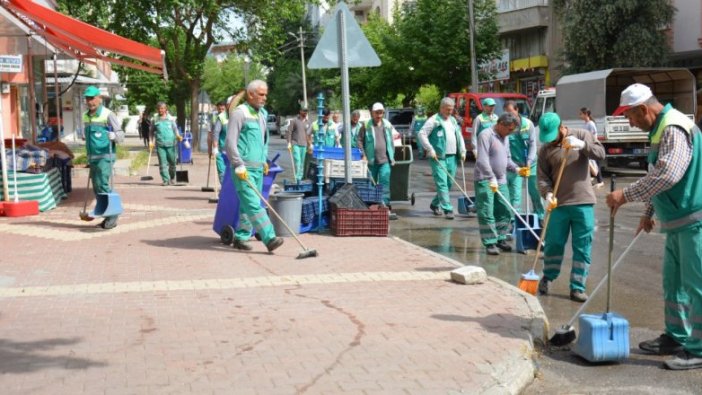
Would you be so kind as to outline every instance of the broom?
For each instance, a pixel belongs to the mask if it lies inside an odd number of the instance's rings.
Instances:
[[[146,181],[153,180],[153,177],[149,175],[150,164],[153,150],[152,146],[150,146],[149,149],[149,156],[147,162],[146,175],[142,177],[141,176],[141,181]]]
[[[442,170],[446,173],[449,178],[463,194],[466,198],[471,204],[474,204],[472,200],[469,198],[467,193],[458,183],[452,175],[451,177],[451,175],[443,164],[438,159],[435,159],[436,162]]]
[[[538,243],[536,252],[531,270],[524,274],[522,274],[518,284],[518,288],[533,295],[536,295],[540,278],[535,272],[536,266],[539,259],[542,247],[542,243]],[[558,174],[554,185],[553,196],[556,197],[560,184],[561,178],[563,174],[570,148],[566,148],[563,156]],[[545,241],[545,238],[552,210],[548,210],[544,219],[544,223],[540,239]]]

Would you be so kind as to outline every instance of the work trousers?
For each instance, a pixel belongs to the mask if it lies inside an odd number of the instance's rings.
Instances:
[[[449,193],[453,184],[451,178],[455,178],[457,163],[457,155],[447,155],[445,159],[431,160],[431,164],[432,174],[436,189],[436,194],[431,202],[431,206],[441,208],[446,213],[453,212],[453,206],[452,206]],[[448,174],[444,170],[445,168],[448,172]]]
[[[499,241],[504,241],[509,233],[510,224],[512,217],[512,213],[505,201],[490,189],[488,180],[474,182],[476,197],[477,215],[481,239],[484,246],[494,245]],[[507,184],[500,184],[498,190],[507,199],[509,199],[509,192]]]
[[[594,205],[590,204],[559,206],[552,210],[548,222],[544,243],[544,277],[550,281],[554,281],[560,274],[564,251],[570,233],[571,234],[573,255],[570,279],[570,290],[585,291],[587,278],[591,261],[591,251],[595,219]]]
[[[521,210],[522,202],[522,191],[524,178],[517,173],[508,172],[507,176],[511,203],[516,210]],[[537,176],[534,169],[528,179],[528,194],[531,200],[533,211],[529,212],[536,214],[538,218],[542,220],[544,217],[545,210],[538,190],[537,181]]]
[[[176,153],[175,146],[156,146],[157,154],[159,162],[159,169],[161,178],[164,183],[168,183],[171,179],[175,179],[176,165]]]
[[[389,205],[390,201],[390,183],[391,167],[390,163],[385,163],[383,164],[378,164],[368,165],[371,175],[377,184],[383,186],[383,200],[386,205]]]
[[[251,187],[249,183],[239,178],[235,173],[233,166],[231,169],[232,179],[240,202],[239,207],[239,222],[235,234],[236,239],[242,241],[246,241],[250,238],[253,229],[260,235],[264,244],[268,244],[276,236],[274,228],[266,211],[261,205],[261,199]],[[247,167],[248,176],[248,180],[261,194],[263,183],[263,168],[251,168]]]
[[[294,163],[295,174],[294,176],[297,182],[301,181],[303,177],[304,172],[305,158],[307,154],[307,146],[292,145],[292,154],[293,158],[292,159]]]
[[[215,155],[215,160],[217,172],[220,183],[220,185],[223,183],[224,179],[224,174],[226,169],[226,165],[224,160],[223,157],[223,153],[218,151],[216,157]]]
[[[112,176],[112,160],[105,158],[94,160],[89,161],[90,169],[90,175],[94,193],[97,201],[99,194],[104,194],[111,193],[112,191],[110,180]],[[108,223],[116,222],[118,215],[115,216],[105,217]]]
[[[666,333],[680,343],[692,354],[698,357],[702,357],[702,222],[688,228],[667,233],[663,262],[663,289],[665,305],[665,321]]]

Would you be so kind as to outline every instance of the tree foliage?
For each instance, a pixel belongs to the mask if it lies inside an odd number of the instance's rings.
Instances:
[[[556,5],[563,20],[564,40],[564,53],[567,73],[575,73],[615,67],[652,67],[664,65],[669,49],[665,34],[662,28],[671,24],[675,9],[669,0],[559,0]]]

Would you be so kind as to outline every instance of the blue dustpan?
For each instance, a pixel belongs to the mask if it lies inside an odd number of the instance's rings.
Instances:
[[[601,314],[582,314],[579,318],[580,335],[574,348],[573,352],[590,362],[612,362],[623,361],[629,357],[629,323],[625,318],[616,313],[609,312]]]
[[[123,208],[121,198],[119,194],[114,192],[109,193],[101,193],[97,195],[96,200],[96,205],[93,211],[88,214],[92,217],[110,217],[114,216],[119,215],[123,212]]]

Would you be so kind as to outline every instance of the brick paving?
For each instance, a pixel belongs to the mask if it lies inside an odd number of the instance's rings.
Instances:
[[[84,198],[85,172],[76,172],[73,193],[58,208],[35,217],[0,219],[0,394],[159,394],[166,393],[227,394],[377,394],[516,393],[534,378],[533,341],[544,333],[543,313],[535,299],[496,279],[470,287],[449,282],[449,273],[458,263],[394,238],[338,238],[322,234],[303,234],[300,240],[320,253],[318,258],[295,260],[302,248],[291,238],[272,256],[260,242],[252,241],[255,251],[243,253],[221,244],[212,227],[215,206],[207,201],[214,194],[201,192],[207,170],[207,157],[195,153],[195,164],[187,167],[191,183],[187,186],[161,187],[158,180],[140,183],[139,176],[117,176],[115,185],[126,206],[117,228],[106,232],[78,219]]]

